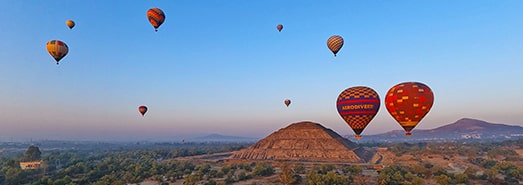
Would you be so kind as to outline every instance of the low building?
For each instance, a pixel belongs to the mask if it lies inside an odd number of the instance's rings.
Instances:
[[[21,169],[26,170],[30,170],[39,169],[41,167],[42,161],[40,160],[41,161],[36,161],[24,162],[20,162],[20,165]]]

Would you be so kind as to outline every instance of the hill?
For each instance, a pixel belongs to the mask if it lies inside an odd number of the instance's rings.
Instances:
[[[400,141],[441,141],[464,140],[499,140],[518,139],[523,138],[523,127],[496,123],[490,123],[485,121],[467,118],[463,118],[455,122],[433,129],[428,129],[424,130],[420,129],[414,129],[411,137],[406,137],[404,130],[395,130],[381,134],[364,136],[362,139],[363,142],[368,141],[379,141],[383,142]]]
[[[230,159],[247,160],[272,160],[297,161],[306,162],[310,161],[333,162],[362,162],[367,160],[372,157],[373,152],[360,147],[356,144],[342,137],[330,129],[328,129],[317,123],[309,122],[300,122],[292,124],[273,133],[249,147],[240,151],[234,152]]]

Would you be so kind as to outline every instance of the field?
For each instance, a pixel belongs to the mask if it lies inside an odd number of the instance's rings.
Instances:
[[[418,184],[518,184],[522,182],[523,167],[522,140],[497,143],[458,143],[454,142],[438,143],[405,143],[370,145],[364,147],[377,151],[370,161],[363,163],[335,163],[304,161],[232,160],[228,158],[234,151],[250,146],[246,144],[188,143],[183,144],[171,143],[107,144],[94,143],[73,147],[55,147],[50,150],[41,147],[41,158],[46,164],[38,170],[21,170],[17,163],[28,157],[28,150],[19,149],[25,145],[2,145],[0,179],[1,184],[142,184],[180,185],[185,184],[234,184],[243,185],[266,184],[316,184],[321,182],[328,184],[402,184],[407,183]]]

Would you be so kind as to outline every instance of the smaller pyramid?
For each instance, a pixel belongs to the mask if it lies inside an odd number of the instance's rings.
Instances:
[[[249,147],[239,151],[234,152],[229,159],[252,160],[276,160],[309,162],[365,162],[354,152],[361,149],[358,145],[342,137],[333,131],[324,127],[318,123],[308,122],[294,123],[273,133]]]

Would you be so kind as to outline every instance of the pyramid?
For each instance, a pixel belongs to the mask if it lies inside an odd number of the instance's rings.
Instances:
[[[292,124],[273,133],[249,147],[239,151],[234,152],[229,159],[240,160],[264,160],[314,162],[365,162],[362,158],[357,155],[355,151],[363,151],[358,145],[342,137],[333,131],[324,127],[318,123],[308,122],[300,122]]]

